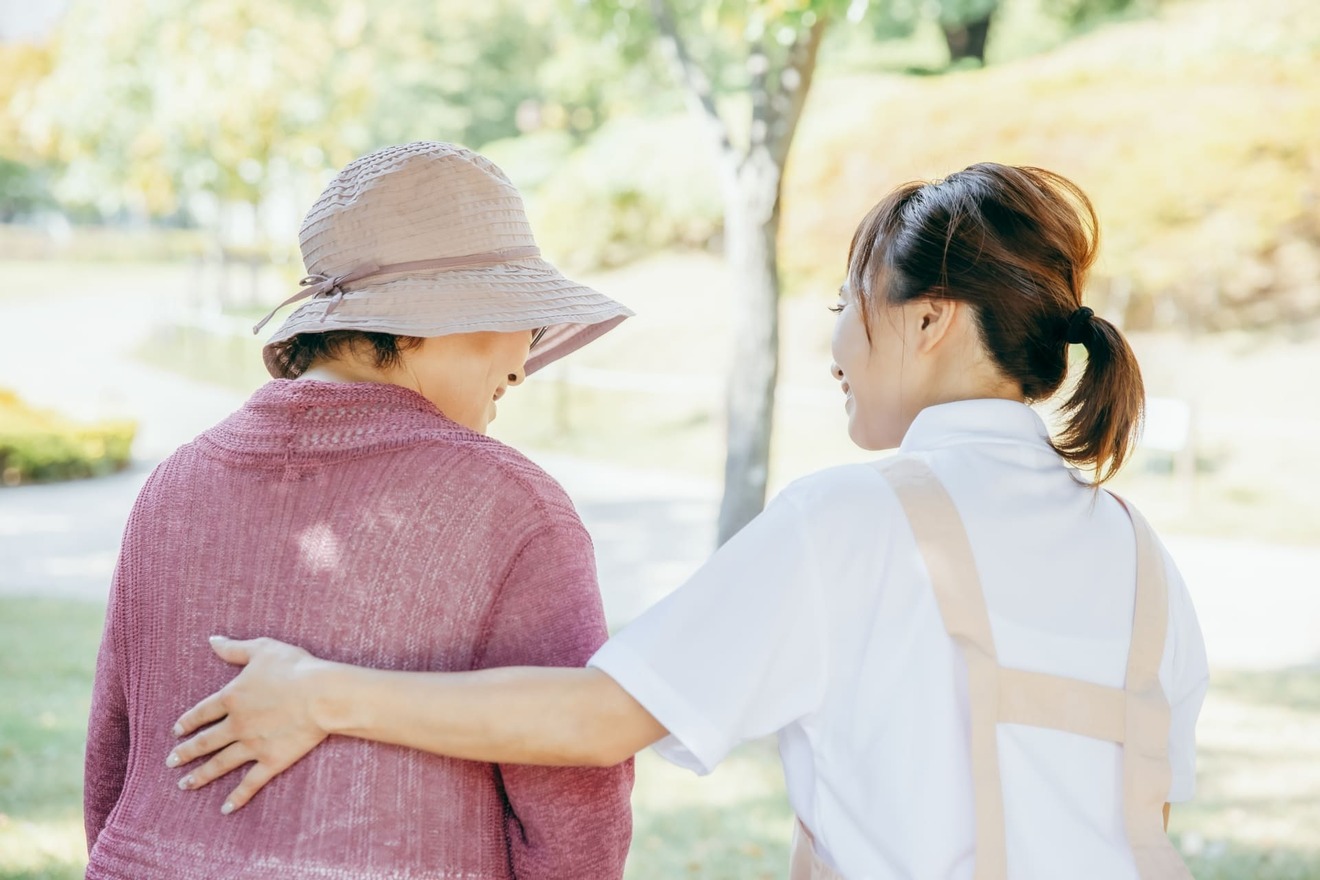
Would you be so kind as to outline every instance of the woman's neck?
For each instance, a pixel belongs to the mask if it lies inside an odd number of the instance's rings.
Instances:
[[[327,382],[348,383],[396,384],[414,391],[419,390],[407,375],[399,376],[397,370],[389,371],[355,361],[336,359],[318,361],[297,377],[298,381],[304,379]]]
[[[438,359],[434,356],[421,363],[412,362],[411,353],[406,353],[397,366],[379,367],[359,356],[318,360],[296,379],[322,382],[392,384],[417,393],[426,398],[449,419],[478,433],[486,433],[491,416],[489,398],[482,389],[476,391],[454,378],[463,376],[453,359]]]

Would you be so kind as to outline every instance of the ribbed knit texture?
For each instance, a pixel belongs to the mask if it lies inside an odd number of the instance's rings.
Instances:
[[[631,833],[631,763],[610,769],[552,769],[467,762],[333,736],[228,818],[218,812],[239,771],[196,793],[177,789],[180,771],[165,768],[175,718],[201,698],[223,686],[238,671],[212,655],[207,636],[276,637],[333,660],[384,669],[461,670],[507,665],[582,666],[606,636],[591,542],[567,496],[553,480],[514,450],[445,419],[425,398],[397,386],[276,380],[259,390],[241,410],[161,463],[142,491],[128,523],[112,590],[94,690],[87,746],[85,808],[91,878],[196,880],[200,878],[591,878],[620,878]]]

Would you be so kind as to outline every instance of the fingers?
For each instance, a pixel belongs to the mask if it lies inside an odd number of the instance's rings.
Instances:
[[[184,790],[194,790],[202,788],[219,778],[248,763],[254,761],[255,757],[249,749],[240,743],[236,743],[225,748],[200,767],[190,772],[179,780],[178,787]]]
[[[234,744],[238,738],[233,733],[231,724],[226,720],[206,730],[175,748],[166,759],[166,765],[171,768],[182,766],[210,754],[217,752]]]
[[[206,725],[225,717],[228,713],[223,704],[223,692],[217,692],[199,702],[178,719],[173,729],[173,733],[177,737],[185,736]]]
[[[226,800],[221,812],[226,815],[240,809],[250,801],[253,796],[278,774],[273,768],[261,763],[256,763],[248,770],[239,784]]]
[[[222,636],[211,636],[208,640],[214,652],[227,663],[238,665],[245,665],[250,661],[252,653],[265,640],[261,639],[242,641],[230,639]]]
[[[198,703],[178,720],[172,730],[176,737],[188,735],[200,727],[223,718],[228,713],[223,705],[222,693],[218,692]],[[225,662],[235,665],[245,665],[250,661],[254,651],[271,640],[262,638],[244,641],[234,640],[221,636],[211,636],[208,641],[216,654]]]

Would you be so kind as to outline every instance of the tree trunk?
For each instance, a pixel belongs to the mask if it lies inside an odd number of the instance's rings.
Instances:
[[[966,58],[974,58],[984,66],[988,33],[994,11],[992,8],[982,18],[958,25],[942,22],[941,25],[949,51],[951,64]]]
[[[662,44],[696,114],[705,121],[722,170],[725,214],[726,259],[734,275],[735,343],[727,386],[727,450],[724,493],[718,523],[718,540],[721,545],[761,512],[765,501],[778,366],[778,301],[777,240],[782,174],[815,69],[818,52],[828,19],[810,12],[789,48],[784,65],[773,77],[762,36],[753,36],[747,49],[748,95],[752,102],[747,150],[735,147],[715,99],[711,78],[695,64],[681,36],[668,0],[650,0]]]
[[[782,170],[766,149],[758,149],[724,175],[726,255],[734,278],[735,338],[727,385],[727,450],[724,493],[718,521],[718,542],[723,544],[762,511],[765,502],[778,367],[779,281],[777,266],[777,236],[780,218],[779,199]]]

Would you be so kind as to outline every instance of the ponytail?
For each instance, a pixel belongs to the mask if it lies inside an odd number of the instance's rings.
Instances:
[[[1087,352],[1087,362],[1078,383],[1061,408],[1067,422],[1055,442],[1055,448],[1070,464],[1094,470],[1096,486],[1106,482],[1116,474],[1130,455],[1142,418],[1144,406],[1144,385],[1136,357],[1120,330],[1112,323],[1082,308],[1068,321],[1067,342],[1083,344]]]
[[[855,234],[849,257],[849,286],[864,298],[898,305],[938,291],[939,296],[973,305],[983,344],[1002,374],[1018,384],[1026,401],[1048,400],[1060,390],[1067,376],[1069,344],[1082,344],[1089,354],[1084,373],[1061,408],[1067,421],[1054,447],[1071,464],[1094,471],[1096,486],[1112,478],[1129,456],[1142,415],[1145,392],[1135,356],[1118,328],[1080,305],[1087,275],[1098,251],[1098,221],[1092,202],[1074,182],[1044,169],[980,163],[932,183],[915,182],[900,187],[872,209]]]

